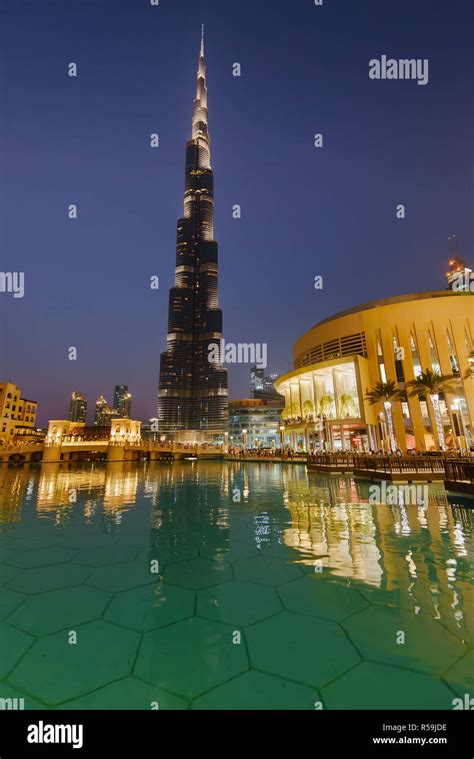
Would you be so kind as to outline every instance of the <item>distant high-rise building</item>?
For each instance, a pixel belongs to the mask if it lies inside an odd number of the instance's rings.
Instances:
[[[197,88],[192,123],[192,137],[186,144],[184,215],[178,220],[175,283],[170,291],[169,302],[167,348],[161,355],[157,417],[160,432],[180,439],[209,440],[223,436],[228,422],[228,397],[227,370],[219,363],[209,361],[209,346],[213,344],[222,345],[222,312],[218,307],[218,245],[214,239],[213,218],[213,173],[210,162],[210,141],[208,131],[207,89],[204,56],[204,42],[202,38],[197,75]]]
[[[128,385],[116,385],[114,392],[114,402],[113,407],[114,415],[120,418],[131,418],[131,409],[132,397],[128,390]]]
[[[87,412],[87,401],[85,397],[82,393],[78,392],[73,392],[70,403],[69,410],[69,420],[76,422],[86,422]]]
[[[282,397],[274,388],[274,383],[278,375],[274,374],[266,375],[264,369],[255,366],[250,368],[250,375],[251,397],[257,399],[275,399],[281,401]]]
[[[469,268],[462,257],[458,241],[455,235],[449,237],[449,272],[445,273],[448,283],[448,288],[457,291],[474,291],[474,276],[471,268]]]
[[[95,407],[94,426],[107,426],[111,423],[111,419],[115,412],[109,406],[105,398],[102,395],[98,397]]]

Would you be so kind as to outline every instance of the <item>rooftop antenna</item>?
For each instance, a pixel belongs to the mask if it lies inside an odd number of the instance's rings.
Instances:
[[[202,28],[201,47],[201,57],[204,57],[204,24],[202,24]]]

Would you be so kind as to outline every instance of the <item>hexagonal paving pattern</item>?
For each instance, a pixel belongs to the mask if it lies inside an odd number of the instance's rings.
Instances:
[[[474,693],[473,627],[474,611],[470,573],[472,538],[467,526],[439,496],[427,508],[422,526],[415,506],[406,509],[411,534],[401,531],[399,510],[368,506],[364,483],[353,486],[348,478],[308,476],[303,467],[210,462],[158,464],[113,466],[37,468],[0,470],[0,520],[0,649],[0,698],[25,698],[25,708],[144,709],[316,709],[321,701],[326,709],[451,709],[454,698]],[[65,487],[77,486],[78,503],[64,504]],[[234,505],[230,495],[235,486],[246,492],[244,502]],[[77,633],[77,644],[67,642],[71,629]],[[405,632],[405,644],[395,642],[399,631]],[[314,571],[319,558],[325,567],[321,574]],[[17,498],[20,492],[29,492],[23,503]],[[241,643],[232,642],[237,630]],[[157,560],[158,572],[149,571]]]
[[[328,709],[345,709],[349,710],[366,709],[376,710],[381,709],[405,710],[412,709],[452,709],[453,694],[440,680],[432,676],[384,665],[364,662],[322,689],[323,702]]]
[[[416,605],[414,597],[410,595],[407,589],[395,588],[390,589],[360,582],[354,583],[354,587],[357,588],[359,593],[371,604],[413,610]]]
[[[78,630],[77,644],[73,645],[69,644],[67,634],[63,631],[44,637],[36,642],[9,676],[8,681],[12,686],[28,692],[49,706],[54,706],[100,688],[115,680],[125,677],[129,674],[141,637],[136,633],[99,620],[82,626]]]
[[[212,586],[228,581],[232,579],[232,571],[229,565],[221,561],[214,561],[206,559],[198,558],[192,560],[175,563],[165,568],[164,573],[164,579],[169,583],[179,585],[183,587],[195,590]]]
[[[24,550],[17,553],[5,560],[5,564],[20,568],[32,568],[46,566],[63,563],[69,561],[74,555],[75,552],[60,548],[35,548],[37,549]]]
[[[137,553],[137,549],[132,547],[120,547],[116,544],[108,547],[90,548],[84,550],[78,551],[74,559],[75,563],[92,567],[98,567],[130,561],[134,559]]]
[[[0,565],[0,585],[4,585],[8,583],[11,579],[18,575],[21,570],[13,566],[4,565]]]
[[[339,621],[368,606],[368,604],[356,590],[340,583],[328,581],[324,582],[312,577],[304,577],[284,585],[278,591],[283,604],[288,610],[323,618]]]
[[[107,591],[116,592],[124,591],[148,583],[156,583],[159,575],[151,573],[149,563],[142,561],[129,562],[116,563],[93,570],[87,581],[87,584]]]
[[[256,710],[285,710],[289,709],[314,710],[316,702],[321,700],[317,690],[256,671],[249,671],[221,685],[193,701],[192,709],[201,709]]]
[[[197,618],[194,618],[145,634],[135,665],[134,674],[141,679],[187,699],[193,698],[247,670],[248,664],[244,641],[239,644],[233,644],[233,627]]]
[[[277,613],[283,609],[275,592],[272,588],[261,586],[251,583],[236,581],[232,581],[198,592],[197,605],[197,615],[216,621],[244,627]]]
[[[0,660],[0,678],[5,678],[15,665],[18,663],[34,642],[33,637],[3,622],[0,622],[0,649],[1,653]]]
[[[318,688],[324,685],[360,662],[360,657],[339,626],[333,622],[288,612],[282,613],[246,629],[250,659],[253,668]]]
[[[73,563],[62,564],[60,571],[57,566],[49,566],[25,570],[16,575],[7,583],[7,587],[24,594],[32,594],[41,593],[71,586],[82,584],[91,572],[90,568],[77,565]]]
[[[237,579],[249,581],[273,586],[277,586],[294,579],[301,577],[301,572],[298,567],[279,558],[265,558],[261,556],[240,561],[234,563],[234,571]]]
[[[5,682],[1,682],[0,685],[0,699],[12,700],[7,708],[12,709],[22,709],[26,710],[39,709],[46,709],[47,707],[41,702],[31,697],[28,693],[22,692]]]
[[[105,615],[105,619],[120,625],[144,632],[173,623],[194,615],[195,599],[195,592],[190,590],[164,583],[159,583],[155,586],[148,585],[128,591],[116,594]]]
[[[25,600],[26,596],[16,592],[7,588],[0,588],[0,620],[4,619]]]
[[[459,695],[463,695],[467,693],[474,697],[474,652],[472,649],[467,653],[448,669],[443,678],[446,683]]]
[[[110,600],[110,594],[94,588],[85,586],[77,586],[53,591],[29,597],[22,604],[8,619],[9,623],[38,637],[52,633],[66,628],[72,629],[83,623],[99,618]]]
[[[188,709],[189,705],[187,701],[151,685],[132,677],[127,677],[77,699],[61,704],[60,709],[99,710],[147,710]]]
[[[403,610],[379,607],[374,606],[359,612],[343,622],[342,625],[364,658],[369,661],[390,664],[429,673],[441,673],[460,658],[467,650],[466,646],[444,627],[430,617],[421,614],[415,615]],[[397,639],[403,641],[401,633],[405,634],[404,643],[397,643]]]

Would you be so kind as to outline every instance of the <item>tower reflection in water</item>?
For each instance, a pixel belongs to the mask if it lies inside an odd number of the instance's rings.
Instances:
[[[450,505],[442,485],[429,485],[429,501],[425,507],[369,505],[368,484],[345,477],[326,478],[308,474],[302,465],[178,462],[172,465],[123,463],[91,466],[44,465],[40,468],[0,466],[0,522],[3,533],[33,518],[54,531],[73,523],[78,534],[89,527],[123,536],[134,530],[145,561],[155,558],[164,562],[184,556],[236,560],[254,555],[279,557],[318,577],[363,588],[372,603],[399,606],[417,613],[422,609],[462,636],[474,625],[469,570],[472,552],[470,512]]]

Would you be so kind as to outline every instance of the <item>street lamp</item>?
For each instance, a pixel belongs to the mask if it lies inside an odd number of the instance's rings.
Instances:
[[[246,429],[242,429],[243,443],[243,448],[246,449],[247,447],[247,434],[248,430]]]
[[[379,414],[379,420],[381,436],[382,450],[383,453],[386,453],[385,449],[387,437],[387,433],[385,417],[382,411]]]
[[[454,398],[451,407],[452,420],[453,422],[455,436],[457,437],[459,449],[462,451],[463,447],[463,437],[464,439],[464,443],[468,448],[469,444],[469,441],[462,411],[460,398]]]
[[[325,414],[322,414],[323,425],[324,431],[324,435],[325,447],[326,451],[330,451],[331,449],[331,438],[329,428],[329,423]]]
[[[284,452],[285,448],[285,442],[284,435],[285,427],[286,426],[282,425],[278,428],[280,429],[281,443],[281,449],[282,453]]]

